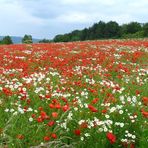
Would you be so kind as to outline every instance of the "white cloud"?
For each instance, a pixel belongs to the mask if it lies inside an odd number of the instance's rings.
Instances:
[[[61,22],[70,23],[85,23],[90,22],[90,15],[86,14],[88,13],[76,12],[69,12],[71,13],[66,13],[61,15],[56,18],[57,20],[57,21]]]
[[[35,31],[33,27],[34,26],[44,26],[45,22],[46,23],[43,19],[33,16],[26,11],[25,11],[23,7],[21,6],[16,2],[12,3],[8,3],[8,1],[4,3],[4,1],[2,1],[0,2],[0,6],[1,14],[0,12],[1,24],[0,22],[1,35],[9,34],[12,35],[22,35],[26,33],[33,33],[33,35]]]
[[[121,24],[126,23],[133,21],[145,22],[148,21],[148,10],[147,8],[148,4],[148,0],[108,0],[0,0],[0,11],[1,9],[0,16],[1,20],[0,27],[0,33],[4,35],[4,34],[19,35],[23,35],[26,33],[31,34],[36,37],[52,37],[59,33],[64,33],[74,30],[72,29],[77,29],[87,27],[92,24],[101,20],[106,21],[106,22],[112,20],[116,21]]]
[[[19,5],[17,4],[19,3],[10,4],[12,3],[5,3],[1,5],[0,4],[1,16],[1,23],[5,22],[9,22],[11,24],[16,23],[20,24],[22,23],[26,23],[30,24],[35,23],[41,25],[39,24],[43,24],[43,20],[37,17],[33,16],[26,11],[25,12],[24,8]]]

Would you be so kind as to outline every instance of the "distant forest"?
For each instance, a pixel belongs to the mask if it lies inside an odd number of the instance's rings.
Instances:
[[[118,39],[135,38],[147,38],[148,36],[148,23],[145,23],[131,22],[127,24],[120,25],[116,22],[114,21],[110,21],[106,23],[102,21],[98,21],[100,22],[94,24],[90,27],[89,28],[85,28],[82,30],[75,30],[69,33],[56,35],[53,40],[44,39],[40,41],[40,43],[57,42],[62,42],[79,41],[91,40],[108,39]]]
[[[110,21],[106,23],[102,21],[98,21],[100,22],[94,24],[90,27],[89,28],[85,28],[82,30],[75,30],[69,33],[57,35],[51,40],[47,39],[43,39],[38,42],[40,43],[59,42],[64,42],[79,41],[92,40],[111,39],[117,39],[136,38],[148,38],[148,23],[145,23],[131,22],[127,24],[120,25],[116,22],[114,21]],[[24,36],[22,39],[22,43],[27,44],[33,43],[33,40],[31,35],[24,35]],[[12,40],[10,36],[5,36],[1,41],[0,39],[0,44],[13,44]]]
[[[55,37],[53,40],[53,42],[61,42],[78,41],[92,40],[103,39],[107,39],[132,38],[143,38],[148,37],[148,23],[143,23],[133,22],[126,24],[120,25],[116,22],[115,21],[111,21],[106,23],[102,21],[98,21],[100,22],[96,23],[92,26],[88,28],[82,29],[84,30],[75,30],[70,33],[55,36]]]

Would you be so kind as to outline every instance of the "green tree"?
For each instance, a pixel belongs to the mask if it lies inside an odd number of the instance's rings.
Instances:
[[[12,40],[10,36],[6,36],[2,39],[1,43],[4,44],[8,44],[6,45],[13,44]]]
[[[79,41],[80,40],[81,32],[82,31],[76,30],[72,31],[69,35],[70,37],[70,41]]]
[[[32,36],[30,35],[25,35],[22,40],[22,43],[29,44],[33,43]]]
[[[107,38],[118,38],[120,33],[120,27],[117,22],[111,21],[107,23],[106,23],[104,37]]]
[[[80,38],[82,41],[87,40],[88,40],[89,33],[89,29],[86,28],[82,30],[82,34],[81,34]]]
[[[54,40],[52,41],[57,42],[66,42],[70,41],[70,34],[65,34],[63,35],[59,35],[55,36]]]
[[[95,31],[95,39],[103,39],[105,37],[105,33],[106,23],[102,21],[99,21],[99,24],[98,22],[97,27]]]
[[[148,23],[145,23],[143,26],[144,37],[148,37]]]
[[[39,43],[51,43],[52,41],[53,40],[44,39],[42,40],[40,40]]]
[[[132,34],[142,30],[141,24],[137,22],[130,22],[132,23],[122,25],[121,28],[122,26],[122,33],[125,34],[130,34],[128,33]]]

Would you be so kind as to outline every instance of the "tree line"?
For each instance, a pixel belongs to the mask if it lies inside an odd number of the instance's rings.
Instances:
[[[106,23],[102,21],[97,22],[99,23],[92,24],[94,25],[88,28],[84,28],[83,30],[75,30],[70,33],[55,36],[55,37],[53,40],[53,42],[61,42],[78,41],[90,40],[105,39],[110,39],[135,38],[141,38],[148,37],[148,23],[143,23],[133,22],[126,24],[120,25],[116,22],[114,21],[110,21]]]
[[[80,41],[90,40],[105,39],[114,39],[133,38],[147,38],[148,36],[148,23],[143,23],[133,22],[126,24],[120,25],[116,22],[114,21],[110,21],[106,23],[102,21],[98,21],[100,22],[94,24],[90,27],[89,28],[85,28],[82,30],[75,30],[69,33],[57,35],[51,40],[47,39],[40,40],[39,43],[59,42]],[[31,35],[24,35],[24,36],[22,39],[22,43],[27,44],[33,43],[33,40]],[[5,36],[1,41],[0,39],[0,44],[13,44],[12,40],[10,36]]]

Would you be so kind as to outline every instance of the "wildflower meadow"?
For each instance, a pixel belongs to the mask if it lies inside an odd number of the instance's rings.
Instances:
[[[148,57],[148,40],[142,40],[113,40],[91,41],[79,42],[59,43],[39,44],[1,45],[0,48],[0,147],[5,148],[94,148],[148,148]]]

